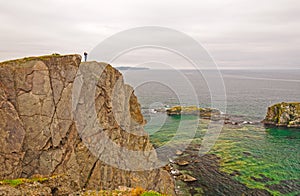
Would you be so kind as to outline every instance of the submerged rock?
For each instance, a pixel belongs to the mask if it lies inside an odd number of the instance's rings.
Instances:
[[[182,182],[185,184],[180,184],[181,187],[176,191],[179,193],[184,192],[186,193],[181,195],[231,195],[249,195],[270,196],[271,194],[266,190],[250,188],[233,178],[233,176],[241,175],[240,171],[235,171],[230,174],[221,171],[221,166],[220,164],[221,158],[216,155],[212,154],[206,154],[202,156],[199,156],[199,152],[195,148],[195,146],[189,146],[185,151],[184,159],[189,160],[191,164],[181,168],[180,167],[182,175],[176,176],[177,184]],[[186,174],[190,174],[192,178],[187,177]],[[201,190],[198,189],[201,188]]]
[[[189,164],[189,162],[185,160],[179,160],[175,163],[177,163],[177,165],[181,166],[185,166]]]
[[[182,151],[178,150],[177,150],[175,154],[178,156],[182,155],[184,153]]]
[[[119,186],[140,187],[170,194],[174,194],[174,186],[172,177],[163,169],[154,169],[147,171],[135,171],[116,168],[102,161],[98,158],[106,153],[106,159],[116,161],[114,157],[118,157],[119,153],[107,147],[99,149],[99,156],[92,153],[78,132],[74,116],[87,114],[72,114],[72,92],[75,79],[78,72],[81,59],[79,55],[52,55],[48,56],[27,58],[0,63],[0,179],[30,178],[35,175],[50,176],[64,174],[68,183],[63,182],[57,186],[56,194],[72,194],[62,190],[99,189],[115,189]],[[144,156],[144,160],[150,163],[155,162],[157,156],[147,134],[142,130],[145,121],[141,113],[139,104],[132,88],[124,83],[121,73],[106,63],[88,62],[80,65],[92,65],[102,68],[103,72],[96,86],[94,98],[94,103],[98,121],[103,127],[103,131],[110,140],[117,146],[137,152]],[[92,144],[101,139],[100,133],[96,132],[84,139]],[[143,168],[142,161],[135,159],[130,162],[139,168]],[[126,161],[122,159],[118,163],[128,166]],[[86,86],[78,93],[83,93],[90,86]],[[120,90],[118,94],[113,94],[116,89]],[[85,103],[83,98],[79,103]],[[121,123],[115,117],[122,119]]]
[[[300,180],[298,179],[294,179],[290,180],[283,180],[278,183],[280,184],[270,184],[265,186],[270,189],[275,191],[279,191],[282,194],[299,193],[300,187]]]
[[[262,174],[259,174],[259,177],[251,176],[250,178],[257,182],[261,182],[264,183],[274,180],[270,178],[269,178]]]
[[[185,182],[192,182],[197,181],[197,179],[187,174],[183,174],[177,177],[179,178],[176,179],[181,180]]]
[[[265,118],[262,122],[266,125],[280,126],[287,127],[292,127],[299,128],[300,126],[300,102],[291,103],[287,103],[283,102],[274,105],[268,108],[267,114]]]
[[[244,156],[251,156],[253,154],[250,152],[245,151],[243,152],[242,152]]]
[[[230,176],[240,176],[241,175],[240,171],[234,170],[231,174],[230,172]]]

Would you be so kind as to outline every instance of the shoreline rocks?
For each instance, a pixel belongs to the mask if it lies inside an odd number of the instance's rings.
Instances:
[[[170,162],[166,169],[174,178],[176,181],[176,191],[177,195],[181,196],[190,195],[258,195],[267,196],[271,195],[267,190],[250,188],[234,179],[234,176],[240,175],[238,171],[235,171],[235,173],[229,174],[221,171],[220,161],[220,157],[214,154],[207,154],[199,157],[198,151],[199,145],[193,144],[186,148],[182,155],[174,157],[174,161],[170,161]],[[190,163],[183,166],[177,163],[184,160]]]
[[[194,106],[176,106],[166,109],[166,111],[167,115],[171,116],[186,115],[194,115],[199,116],[199,117],[204,119],[219,120],[224,117],[219,110],[211,108],[201,108]]]
[[[264,125],[269,126],[283,127],[294,128],[300,128],[300,102],[288,103],[282,102],[269,107],[265,118],[262,122]]]
[[[169,116],[173,116],[188,115],[199,116],[200,119],[216,121],[219,121],[224,120],[224,124],[227,125],[239,126],[248,125],[256,125],[261,124],[261,120],[256,118],[252,121],[249,121],[245,116],[235,115],[224,114],[222,113],[217,109],[208,108],[204,108],[193,106],[175,106],[170,108],[164,109],[158,108],[160,109],[153,109],[157,112],[165,112]]]

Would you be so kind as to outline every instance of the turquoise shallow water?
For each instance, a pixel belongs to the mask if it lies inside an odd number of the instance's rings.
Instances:
[[[222,159],[222,169],[227,172],[231,173],[238,170],[241,174],[235,178],[252,188],[259,188],[266,189],[275,194],[281,194],[264,186],[266,185],[277,184],[284,180],[299,180],[300,170],[300,130],[270,128],[266,129],[260,126],[248,126],[238,129],[232,129],[225,128],[211,152],[219,155]],[[252,178],[261,178],[265,176],[270,179],[266,182],[260,182]],[[292,195],[300,194],[300,190],[291,192]]]
[[[237,172],[240,174],[234,177],[234,178],[251,188],[265,189],[274,195],[285,195],[277,190],[271,189],[268,185],[280,184],[281,181],[292,180],[299,180],[300,170],[300,129],[266,128],[261,125],[246,125],[237,127],[229,126],[224,126],[214,146],[209,153],[217,154],[221,159],[221,170],[231,174]],[[157,147],[164,145],[176,135],[176,131],[181,121],[195,122],[195,117],[183,116],[185,117],[167,117],[164,125],[157,131],[158,125],[153,122],[147,125],[145,129],[149,132],[152,143]],[[199,127],[195,130],[187,130],[195,132],[192,143],[201,143],[203,137],[207,130],[207,123],[206,121],[199,124]],[[300,195],[300,190],[293,190],[288,195]],[[264,182],[258,179],[267,178],[268,180]],[[163,114],[155,114],[158,115],[165,115]],[[180,143],[180,138],[177,142]],[[293,183],[300,183],[299,182],[291,182]]]
[[[225,125],[222,130],[215,144],[209,153],[217,154],[221,159],[221,170],[230,174],[239,173],[232,177],[251,188],[258,188],[267,190],[274,195],[300,195],[299,185],[300,181],[300,129],[270,128],[265,128],[262,124],[237,126]],[[157,148],[165,144],[176,136],[176,142],[180,143],[180,140],[190,140],[195,143],[201,144],[203,136],[207,133],[207,121],[200,121],[195,117],[191,116],[175,117],[169,117],[162,113],[151,114],[147,110],[152,108],[179,105],[194,105],[194,100],[190,99],[191,95],[189,89],[191,83],[197,95],[199,107],[209,107],[211,102],[210,97],[210,92],[201,75],[193,71],[181,71],[189,81],[189,85],[184,85],[184,81],[180,80],[180,75],[171,71],[146,70],[148,71],[128,71],[124,74],[126,82],[135,87],[135,91],[141,104],[148,122],[145,129],[150,135],[151,140]],[[300,70],[282,70],[272,71],[268,70],[260,71],[222,71],[224,83],[226,89],[227,105],[226,113],[234,115],[239,115],[239,118],[252,121],[259,121],[263,119],[268,106],[282,101],[289,102],[300,101]],[[185,133],[176,133],[180,123],[184,122],[183,129],[188,133],[193,133],[193,138],[187,138]],[[192,126],[199,124],[197,130]],[[275,186],[281,184],[281,189]]]

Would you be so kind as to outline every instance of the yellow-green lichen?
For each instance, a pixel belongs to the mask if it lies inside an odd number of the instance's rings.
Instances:
[[[54,54],[41,56],[26,57],[19,59],[10,60],[2,62],[0,62],[0,67],[2,64],[6,64],[11,63],[11,64],[18,63],[18,64],[28,62],[26,61],[41,60],[47,60],[54,57],[58,57],[73,56],[71,55],[61,55],[57,53],[52,53]]]
[[[48,178],[41,177],[39,178],[34,178],[28,179],[24,178],[12,179],[8,179],[2,180],[0,181],[0,185],[9,185],[14,187],[25,183],[43,182],[48,180]]]

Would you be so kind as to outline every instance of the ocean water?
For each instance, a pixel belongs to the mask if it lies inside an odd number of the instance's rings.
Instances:
[[[259,123],[254,125],[247,125],[233,126],[225,125],[210,152],[217,155],[221,158],[221,170],[229,174],[238,173],[233,178],[251,188],[265,189],[274,195],[300,195],[299,185],[300,181],[300,129],[268,128]],[[186,130],[194,129],[190,124],[199,123],[192,141],[201,143],[207,131],[207,122],[203,122],[194,117],[170,117],[163,113],[154,113],[152,109],[177,105],[198,105],[202,107],[211,107],[211,93],[217,94],[223,91],[214,92],[214,89],[209,90],[209,85],[201,73],[193,70],[176,71],[172,70],[144,70],[140,71],[128,70],[123,72],[125,81],[135,87],[135,94],[137,95],[148,123],[144,128],[149,134],[152,141],[156,147],[163,146],[175,136],[180,123],[185,120]],[[226,107],[225,112],[245,120],[258,122],[264,118],[268,106],[280,102],[300,102],[300,70],[225,70],[221,72],[226,94],[218,97],[226,97]],[[219,76],[214,71],[206,71],[204,75],[220,80]]]
[[[300,69],[298,70],[225,70],[221,71],[222,79],[224,81],[225,93],[227,105],[227,109],[226,113],[254,117],[263,118],[266,112],[267,107],[275,103],[281,102],[300,101]],[[138,97],[141,104],[144,108],[148,108],[157,107],[158,103],[171,106],[176,105],[193,105],[197,104],[204,107],[211,105],[211,94],[213,90],[209,90],[207,82],[203,76],[204,74],[210,77],[218,77],[214,71],[204,71],[200,72],[192,70],[183,70],[178,71],[172,70],[145,70],[141,71],[129,70],[123,72],[126,82],[135,87],[135,92]]]

